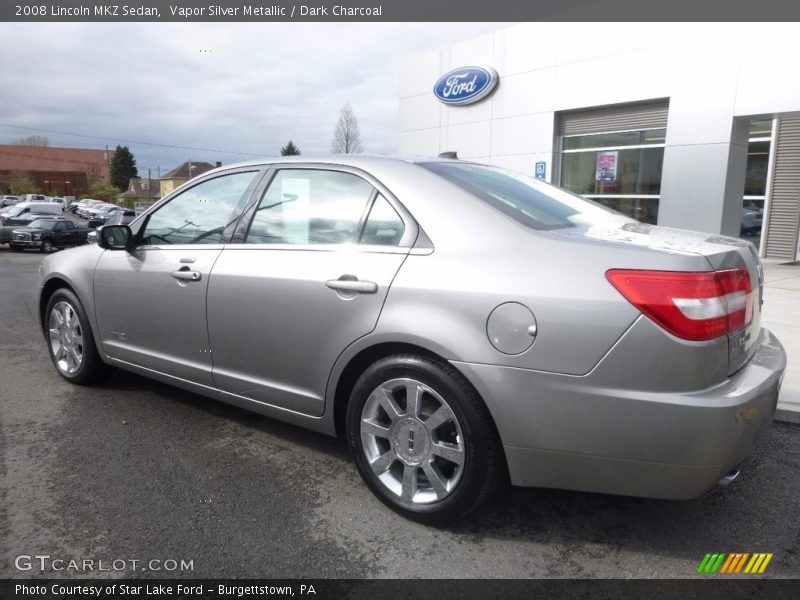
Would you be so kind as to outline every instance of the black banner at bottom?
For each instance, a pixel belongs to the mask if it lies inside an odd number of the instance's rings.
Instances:
[[[174,600],[179,599],[202,600],[234,599],[239,600],[256,600],[294,598],[307,598],[316,600],[363,599],[424,599],[428,600],[459,599],[490,599],[579,598],[589,600],[603,598],[656,600],[662,598],[686,600],[723,598],[727,600],[762,598],[776,600],[800,598],[800,579],[716,579],[659,580],[567,580],[324,580],[320,579],[258,580],[134,580],[112,579],[50,580],[0,580],[0,598],[19,600],[85,599],[100,600]]]

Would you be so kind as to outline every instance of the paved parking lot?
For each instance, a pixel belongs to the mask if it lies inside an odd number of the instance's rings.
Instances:
[[[776,423],[754,456],[743,465],[740,481],[694,501],[669,502],[549,490],[512,489],[463,522],[440,531],[408,522],[383,507],[362,485],[341,441],[318,435],[129,374],[118,373],[100,388],[79,388],[66,383],[52,369],[35,319],[34,292],[39,253],[16,254],[0,246],[0,472],[0,577],[43,575],[39,570],[21,572],[14,568],[15,556],[46,553],[54,558],[106,560],[193,560],[193,570],[170,575],[207,577],[691,577],[706,552],[774,552],[766,576],[800,577],[800,425]],[[121,575],[164,576],[164,572],[125,572]]]

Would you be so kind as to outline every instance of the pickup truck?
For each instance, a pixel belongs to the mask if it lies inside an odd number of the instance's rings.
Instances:
[[[33,221],[30,226],[14,229],[9,244],[13,251],[22,251],[28,248],[38,249],[43,253],[49,253],[55,248],[63,248],[67,246],[75,246],[85,244],[89,230],[87,226],[78,226],[70,220],[61,218],[44,218]]]

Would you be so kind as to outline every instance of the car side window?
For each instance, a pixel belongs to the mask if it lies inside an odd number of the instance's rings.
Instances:
[[[406,227],[396,211],[383,195],[378,194],[372,207],[360,239],[360,244],[372,245],[397,246],[400,242]]]
[[[66,227],[64,223],[62,222],[56,224],[56,231],[60,231],[65,230]]]
[[[256,175],[257,171],[249,171],[220,176],[201,183],[181,193],[150,215],[142,233],[141,244],[146,245],[198,244],[218,244],[227,225],[240,216],[234,212],[239,202]]]
[[[277,173],[263,197],[255,213],[245,243],[270,244],[337,244],[355,242],[359,223],[374,188],[361,177],[344,172],[310,169],[284,169]]]

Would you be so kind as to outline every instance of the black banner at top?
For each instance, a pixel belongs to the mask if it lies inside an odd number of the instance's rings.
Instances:
[[[0,22],[260,22],[318,21],[341,22],[479,22],[532,21],[786,21],[800,20],[800,3],[786,0],[711,0],[454,0],[141,0],[119,1],[93,0],[4,0],[0,5]]]

